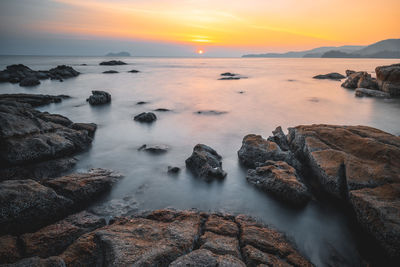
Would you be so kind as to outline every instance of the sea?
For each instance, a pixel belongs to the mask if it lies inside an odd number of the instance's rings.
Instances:
[[[283,232],[316,266],[331,266],[340,261],[343,265],[354,266],[361,265],[366,252],[347,213],[332,201],[311,201],[305,208],[293,209],[246,182],[246,169],[239,164],[237,153],[245,135],[253,133],[267,138],[278,125],[286,132],[288,127],[307,124],[367,125],[400,136],[400,99],[359,98],[354,95],[354,90],[342,88],[340,81],[312,79],[315,75],[336,72],[344,74],[346,69],[369,72],[374,76],[376,66],[398,63],[398,60],[372,59],[273,58],[142,58],[138,57],[116,58],[129,64],[118,66],[100,66],[99,62],[114,59],[107,57],[0,56],[0,70],[11,64],[24,64],[35,70],[47,70],[58,65],[69,65],[81,73],[78,77],[66,79],[62,82],[54,80],[43,80],[39,86],[24,88],[16,84],[0,83],[0,93],[64,94],[72,97],[59,103],[43,106],[39,110],[63,115],[75,122],[92,122],[98,125],[94,140],[89,150],[76,156],[79,160],[72,172],[83,172],[91,168],[106,168],[120,172],[125,176],[101,202],[93,205],[113,203],[119,207],[111,210],[109,216],[132,214],[143,211],[164,208],[186,209],[250,215]],[[193,176],[185,167],[185,161],[191,154],[195,145],[200,143],[211,146],[222,156],[223,168],[228,174],[224,180],[208,182]],[[91,106],[86,101],[92,90],[104,90],[112,95],[111,105]],[[158,118],[153,124],[145,124],[134,121],[133,117],[139,113],[153,111]],[[165,145],[170,148],[166,153],[152,154],[137,149],[143,145]],[[218,80],[223,72],[237,73],[246,78],[238,80]],[[167,174],[168,166],[176,166],[182,169],[177,175]],[[117,74],[102,74],[108,70],[117,70]],[[170,109],[168,112],[155,112],[160,108]],[[121,206],[125,214],[113,214],[114,210],[121,212]],[[128,73],[134,69],[139,73]],[[146,104],[136,104],[142,100]]]

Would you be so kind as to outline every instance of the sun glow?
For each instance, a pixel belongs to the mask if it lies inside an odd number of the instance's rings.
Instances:
[[[197,49],[197,53],[200,55],[202,55],[204,52],[204,50],[200,49],[198,51]]]

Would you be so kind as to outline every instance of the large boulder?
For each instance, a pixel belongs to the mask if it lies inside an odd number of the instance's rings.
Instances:
[[[222,158],[215,150],[210,147],[203,144],[197,144],[194,148],[191,156],[185,161],[187,168],[191,170],[196,176],[203,178],[207,180],[216,178],[220,179],[224,178],[227,174],[222,168],[222,164],[221,160]]]
[[[81,128],[77,130],[72,127],[72,122],[67,118],[60,115],[51,114],[44,112],[40,112],[34,109],[28,104],[19,102],[3,100],[0,99],[0,135],[1,139],[0,154],[0,180],[11,179],[25,179],[29,178],[38,179],[64,171],[73,166],[74,162],[71,156],[88,148],[92,141],[91,134],[86,130]],[[52,168],[46,166],[47,161]]]
[[[285,162],[281,161],[276,162],[274,161],[266,161],[262,166],[255,169],[248,170],[246,179],[251,183],[281,200],[294,206],[303,206],[309,201],[310,197],[307,188],[300,180],[296,172],[296,170]]]
[[[400,259],[400,183],[396,183],[394,184],[388,184],[374,188],[366,188],[350,191],[350,201],[356,214],[358,220],[366,231],[374,237],[391,257]]]
[[[277,143],[262,138],[262,136],[253,134],[249,134],[243,138],[242,145],[238,152],[238,156],[241,163],[247,167],[254,168],[268,160],[281,161],[285,161],[290,165],[297,169],[301,169],[300,163],[296,159],[291,151],[283,151]],[[278,133],[279,137],[277,137],[278,140],[282,140],[282,144],[284,142],[282,137],[280,133]]]
[[[333,72],[334,73],[323,74],[314,76],[313,78],[316,79],[325,79],[340,80],[347,77],[345,77],[345,76],[339,73]]]
[[[51,79],[63,79],[75,77],[79,75],[80,73],[72,68],[72,67],[64,65],[58,65],[58,66],[49,70],[48,72]]]
[[[341,86],[345,88],[351,89],[355,89],[359,87],[358,84],[361,78],[364,79],[371,79],[371,75],[366,72],[360,71],[362,72],[356,72],[349,75],[345,81]]]
[[[157,116],[154,113],[150,112],[144,112],[139,114],[135,116],[134,115],[134,120],[140,122],[147,123],[151,123],[157,120]]]
[[[376,73],[378,83],[380,90],[381,90],[388,93],[393,96],[399,96],[400,94],[400,64],[392,64],[394,65],[376,67],[375,71]]]
[[[63,259],[67,266],[247,266],[253,266],[250,261],[255,259],[242,256],[242,249],[247,246],[254,246],[261,253],[267,254],[274,258],[276,262],[282,264],[287,262],[296,266],[311,266],[310,262],[298,253],[294,246],[285,239],[283,235],[273,229],[263,226],[244,216],[219,215],[189,211],[158,210],[146,215],[140,215],[130,219],[122,217],[112,224],[96,230],[79,238],[62,253],[59,257]],[[270,259],[257,259],[258,264],[270,264]],[[239,233],[239,228],[244,230]]]
[[[92,90],[92,95],[87,98],[86,101],[87,101],[92,105],[99,105],[106,104],[111,102],[111,96],[108,92],[96,90]]]

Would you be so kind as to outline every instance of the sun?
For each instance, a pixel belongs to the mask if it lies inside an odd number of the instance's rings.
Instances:
[[[197,49],[197,53],[200,55],[202,55],[204,52],[204,50],[200,49],[198,51]]]

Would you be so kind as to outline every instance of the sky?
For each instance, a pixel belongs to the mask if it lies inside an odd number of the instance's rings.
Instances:
[[[0,54],[63,55],[102,55],[109,52],[127,51],[136,56],[191,56],[200,50],[204,51],[204,56],[239,56],[244,53],[283,52],[309,49],[321,46],[366,45],[385,39],[400,38],[400,0],[365,1],[359,0],[171,0],[0,0]]]

